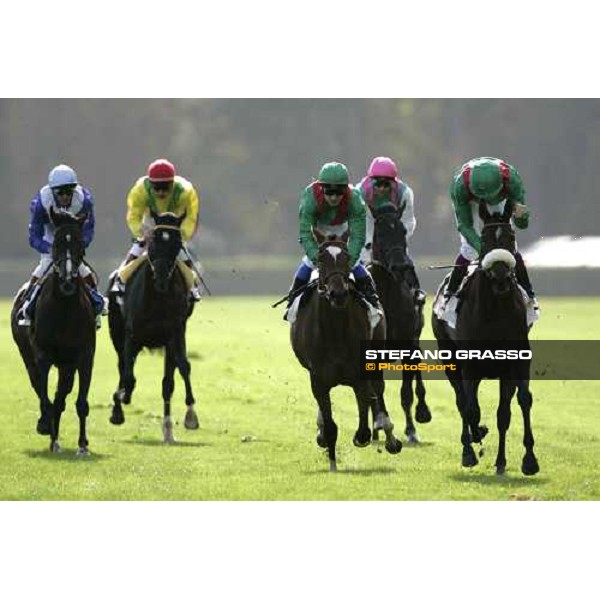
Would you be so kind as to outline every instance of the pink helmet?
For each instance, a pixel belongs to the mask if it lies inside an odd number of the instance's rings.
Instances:
[[[394,179],[398,177],[398,169],[394,161],[390,158],[381,156],[373,159],[368,170],[367,175],[370,177],[385,177]]]

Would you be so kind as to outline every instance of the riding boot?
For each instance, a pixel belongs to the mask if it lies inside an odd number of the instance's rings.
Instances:
[[[202,296],[198,285],[198,281],[196,276],[194,278],[194,282],[190,290],[190,296],[192,303],[199,302],[202,298]],[[187,260],[183,261],[186,266],[196,275],[196,269],[194,267],[193,262],[189,259],[185,259]]]
[[[529,307],[535,311],[539,311],[539,305],[535,296],[535,291],[534,291],[526,268],[521,254],[518,251],[515,255],[516,262],[515,271],[517,282],[526,292],[529,298]]]
[[[35,276],[32,276],[29,281],[24,295],[22,304],[17,314],[17,324],[20,326],[30,326],[39,286],[38,287],[39,278]]]
[[[97,289],[97,282],[92,272],[85,277],[83,279],[88,291],[94,310],[96,317],[96,329],[100,329],[101,325],[101,316],[108,314],[108,299],[103,296]]]
[[[525,290],[530,299],[534,300],[535,294],[533,289],[521,254],[517,252],[515,256],[516,261],[515,272],[518,284]]]
[[[375,308],[379,310],[383,310],[382,309],[376,289],[374,283],[370,275],[365,277],[356,279],[355,284],[356,290],[363,295],[370,304]]]
[[[287,304],[286,309],[283,316],[283,320],[287,320],[288,311],[296,298],[299,294],[301,289],[304,289],[308,283],[308,281],[297,277],[295,277],[291,287],[288,293],[287,300]]]
[[[414,265],[406,270],[405,279],[406,283],[413,292],[414,300],[417,305],[422,305],[425,303],[426,295],[427,295],[425,291],[421,289]]]
[[[456,294],[462,282],[468,271],[468,265],[457,265],[453,268],[448,285],[444,293],[444,297],[448,299]]]

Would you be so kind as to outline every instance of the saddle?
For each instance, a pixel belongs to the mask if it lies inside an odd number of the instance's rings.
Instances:
[[[124,286],[134,273],[148,260],[148,255],[144,253],[126,265],[122,266],[118,271],[118,278]],[[185,263],[178,259],[177,261],[177,265],[184,279],[188,293],[197,283],[196,275]]]

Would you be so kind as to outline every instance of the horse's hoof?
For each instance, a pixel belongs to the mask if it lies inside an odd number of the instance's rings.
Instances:
[[[319,432],[316,438],[316,442],[319,447],[324,449],[327,448],[327,443],[325,439],[325,437],[323,433]]]
[[[109,420],[113,425],[122,425],[125,421],[124,414],[122,410],[116,410],[114,407],[113,410]]]
[[[337,472],[337,465],[335,460],[330,460],[330,472]]]
[[[469,468],[476,466],[478,464],[478,460],[475,453],[471,447],[467,449],[463,450],[462,461],[462,466]]]
[[[399,439],[395,438],[394,439],[387,442],[386,441],[385,447],[386,451],[390,454],[394,455],[400,453],[402,449],[402,443]]]
[[[535,456],[533,454],[529,456],[526,455],[523,460],[521,469],[523,474],[527,476],[531,476],[537,474],[539,471],[539,465]]]
[[[62,452],[62,450],[57,440],[53,441],[55,442],[51,442],[50,447],[50,451],[53,453],[57,454]]]
[[[189,430],[194,430],[199,429],[199,421],[197,415],[193,409],[188,409],[185,416],[184,421],[184,427]]]
[[[371,442],[371,431],[367,429],[367,434],[362,435],[357,432],[353,438],[353,445],[359,448],[363,448],[369,446]]]
[[[497,465],[496,468],[496,475],[499,476],[503,476],[505,473],[506,468],[505,465]]]
[[[427,405],[423,403],[424,404],[418,404],[415,411],[415,418],[418,423],[428,423],[432,420],[432,416],[430,411]]]
[[[489,431],[488,427],[484,425],[479,427],[479,434],[480,440],[483,440],[487,435]]]
[[[417,445],[421,442],[417,435],[416,432],[412,432],[407,434],[407,443],[410,445]]]
[[[36,430],[39,435],[50,435],[50,424],[49,420],[42,417],[41,416],[37,423]]]
[[[79,447],[77,451],[76,452],[76,456],[79,457],[85,457],[89,456],[90,453],[87,447]]]
[[[379,430],[375,429],[373,429],[372,434],[372,441],[375,442],[379,441]]]

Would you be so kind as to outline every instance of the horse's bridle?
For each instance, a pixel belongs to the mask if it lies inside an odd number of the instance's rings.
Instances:
[[[170,225],[157,225],[153,231],[153,237],[154,237],[164,230],[173,230],[179,232],[181,231],[179,227]],[[177,255],[176,255],[166,277],[167,280],[170,280],[177,265]],[[150,256],[150,252],[148,252],[148,262],[151,268],[153,274],[155,274],[155,267],[152,260]]]
[[[319,269],[319,273],[318,290],[320,294],[326,294],[329,282],[333,277],[338,276],[342,277],[343,280],[347,281],[351,270],[334,269],[323,276],[321,269]],[[339,248],[340,252],[349,258],[349,253],[347,249],[336,246],[334,247]],[[319,252],[325,251],[325,246]]]

